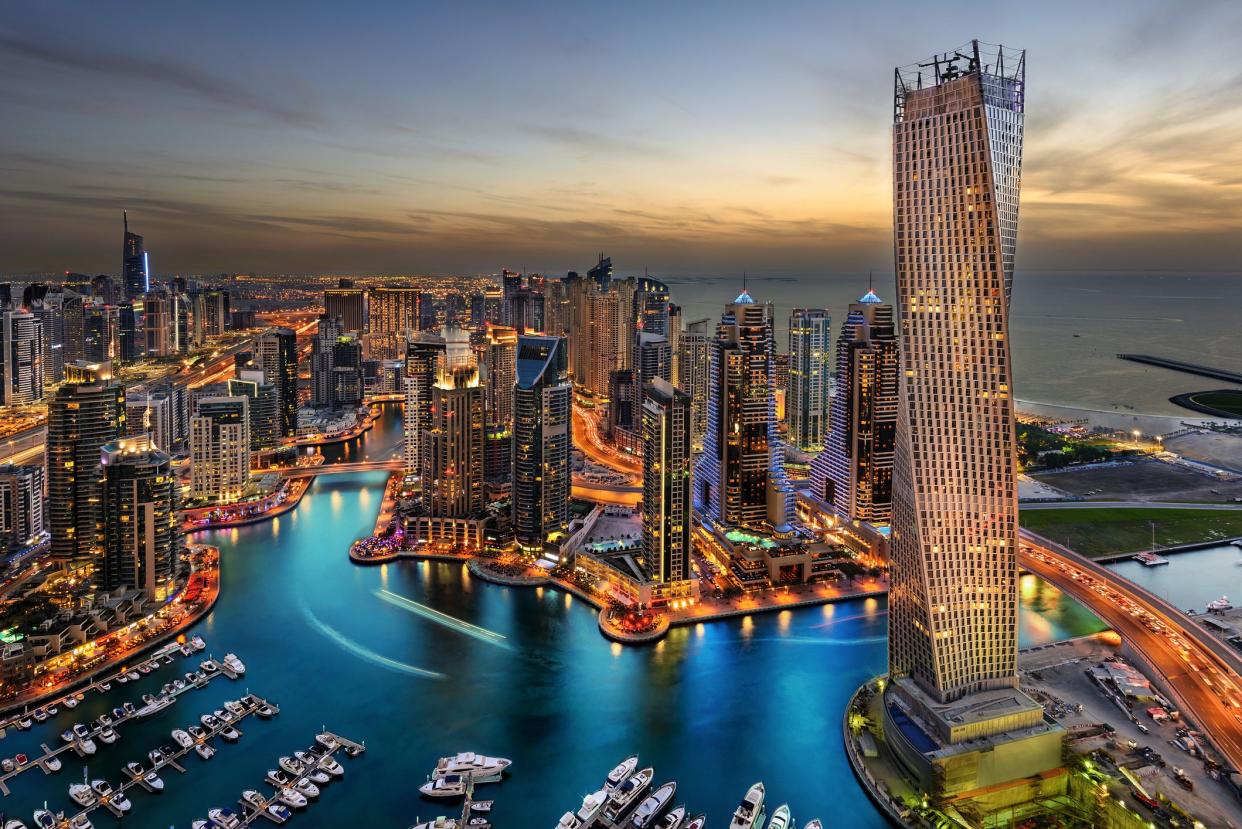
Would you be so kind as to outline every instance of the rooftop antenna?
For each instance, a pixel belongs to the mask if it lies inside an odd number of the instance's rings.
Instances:
[[[873,291],[873,272],[869,270],[869,292]]]
[[[745,293],[747,289],[747,271],[744,270],[743,275],[743,292]]]
[[[127,211],[123,209],[123,223],[124,233],[128,233]]]

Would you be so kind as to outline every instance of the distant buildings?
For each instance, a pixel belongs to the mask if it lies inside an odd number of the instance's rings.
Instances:
[[[691,563],[691,429],[692,409],[690,396],[658,376],[647,387],[642,408],[642,432],[644,452],[642,531],[642,549],[647,578],[660,584],[687,581],[693,578]]]
[[[0,315],[0,377],[0,406],[26,405],[40,401],[44,398],[45,372],[44,341],[42,323],[39,317],[31,313],[20,311],[5,310]]]
[[[148,599],[164,598],[170,591],[180,538],[179,519],[177,513],[179,487],[169,456],[154,446],[146,436],[119,439],[101,448],[101,464],[103,471],[104,552],[96,572],[96,585],[103,590],[140,589]]]
[[[830,386],[829,370],[831,345],[830,318],[826,309],[800,308],[792,311],[789,320],[789,376],[786,394],[786,410],[789,427],[788,442],[801,451],[814,454],[822,451],[828,427],[828,406]]]
[[[339,318],[345,331],[357,334],[362,334],[368,331],[369,318],[368,307],[368,294],[363,288],[355,287],[352,280],[340,279],[337,288],[327,288],[324,293],[324,312],[326,316]]]
[[[339,317],[320,316],[316,333],[312,343],[311,369],[312,389],[311,404],[316,407],[345,408],[361,405],[364,394],[362,345],[355,335],[346,333]]]
[[[196,413],[191,419],[190,434],[191,466],[191,493],[193,498],[224,504],[231,503],[241,499],[250,483],[250,466],[251,450],[249,400],[244,396],[220,396],[204,398],[198,402]]]
[[[45,531],[44,512],[45,478],[44,468],[39,465],[2,465],[0,469],[0,547],[9,551],[21,549],[34,541]]]
[[[899,356],[892,306],[882,302],[871,290],[857,302],[850,305],[837,342],[836,359],[837,391],[831,405],[830,428],[826,449],[811,462],[811,491],[816,498],[831,506],[842,521],[862,521],[875,526],[887,526],[891,517],[892,477],[898,402]]]
[[[276,327],[266,330],[255,338],[253,345],[254,364],[263,371],[265,382],[275,385],[278,400],[279,410],[278,424],[281,438],[296,437],[298,422],[298,351],[295,332],[290,328]]]
[[[571,412],[573,389],[569,381],[565,338],[523,335],[518,340],[514,397],[512,500],[512,524],[519,548],[530,554],[542,554],[545,542],[552,536],[563,531],[568,526],[571,483],[572,416]]]
[[[56,560],[97,559],[103,552],[102,473],[100,454],[103,445],[122,437],[126,422],[126,402],[124,386],[113,381],[109,363],[93,364],[78,362],[66,366],[66,382],[54,393],[48,405],[47,448],[46,458],[48,503],[47,526],[51,536],[51,554]]]
[[[701,319],[690,323],[680,337],[680,353],[678,363],[678,378],[677,386],[691,395],[692,414],[691,423],[692,444],[696,453],[702,450],[704,437],[707,431],[710,360],[712,337],[709,320]]]
[[[369,289],[367,301],[368,356],[375,359],[399,359],[401,346],[407,338],[420,328],[422,296],[417,288],[405,286],[374,286]]]

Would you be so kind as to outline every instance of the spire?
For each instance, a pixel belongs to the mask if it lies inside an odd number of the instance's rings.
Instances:
[[[123,223],[124,233],[128,233],[127,211],[123,209]]]

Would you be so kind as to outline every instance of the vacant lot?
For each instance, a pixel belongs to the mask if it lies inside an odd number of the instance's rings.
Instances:
[[[1156,543],[1161,547],[1242,536],[1242,511],[1144,508],[1068,508],[1064,509],[1030,510],[1021,513],[1021,525],[1051,540],[1064,545],[1088,557],[1095,557],[1150,549],[1154,522]]]
[[[1225,482],[1188,468],[1154,460],[1144,460],[1136,462],[1104,467],[1087,467],[1052,473],[1036,472],[1029,477],[1068,493],[1094,500],[1224,502],[1242,496],[1242,482]]]

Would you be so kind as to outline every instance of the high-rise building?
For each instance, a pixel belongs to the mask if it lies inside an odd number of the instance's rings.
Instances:
[[[143,326],[145,330],[145,353],[147,357],[165,357],[177,354],[181,351],[178,341],[177,314],[178,297],[162,289],[146,293],[143,303]]]
[[[323,315],[319,318],[316,332],[312,343],[311,366],[311,404],[318,407],[331,407],[336,405],[336,394],[335,347],[344,335],[344,330],[339,318]]]
[[[129,298],[140,298],[150,290],[150,279],[149,258],[144,246],[143,236],[128,231],[127,213],[123,211],[123,251],[122,276],[124,287],[124,295]],[[111,302],[113,298],[106,298],[105,301]]]
[[[219,503],[231,503],[240,499],[250,483],[250,463],[251,453],[249,399],[244,396],[217,396],[199,400],[190,428],[191,472],[191,492],[193,497]]]
[[[84,306],[84,354],[87,362],[95,363],[110,362],[120,359],[120,326],[119,311],[117,307],[94,302]]]
[[[145,354],[145,339],[140,337],[140,330],[138,322],[139,314],[132,302],[127,301],[119,304],[117,308],[118,340],[118,359],[127,363],[132,363],[140,359]]]
[[[709,382],[712,339],[709,320],[704,319],[690,322],[680,338],[680,355],[678,363],[678,387],[690,394],[692,409],[691,424],[692,444],[696,453],[702,450],[704,437],[707,431]]]
[[[486,396],[485,479],[490,486],[501,486],[510,480],[512,469],[512,456],[513,389],[516,381],[516,356],[518,333],[512,328],[488,325],[485,330],[485,339],[481,351],[480,369]]]
[[[842,521],[860,520],[873,525],[887,526],[891,516],[892,474],[898,403],[899,358],[892,306],[883,302],[871,290],[857,302],[851,304],[837,341],[836,362],[837,390],[830,408],[830,428],[825,449],[811,463],[811,491],[815,497],[832,506]]]
[[[11,551],[20,549],[36,541],[45,530],[44,508],[45,474],[41,465],[2,465],[0,469],[0,549]]]
[[[188,406],[189,400],[184,387],[169,384],[152,390],[143,395],[128,397],[126,405],[127,415],[125,433],[127,437],[147,435],[155,446],[170,453],[175,449],[182,446],[188,438],[189,418]]]
[[[546,540],[568,527],[571,481],[572,411],[573,388],[568,376],[565,338],[523,335],[518,341],[514,395],[512,502],[512,524],[519,548],[530,554],[541,554]]]
[[[671,351],[667,338],[663,335],[640,330],[636,333],[632,361],[633,383],[631,387],[631,415],[633,419],[634,432],[640,431],[643,406],[643,397],[648,385],[657,378],[672,383],[671,364],[672,364]]]
[[[829,371],[831,346],[830,319],[827,310],[801,308],[792,310],[789,321],[789,378],[786,396],[786,408],[788,415],[788,441],[802,452],[817,453],[823,449],[828,426],[828,408],[830,385]]]
[[[610,258],[605,256],[601,253],[597,264],[590,269],[587,274],[587,278],[593,281],[601,288],[606,290],[611,282],[613,273],[613,266]]]
[[[355,334],[346,333],[338,338],[332,346],[332,364],[333,368],[332,387],[332,406],[345,408],[356,407],[362,404],[365,391],[363,350],[361,342]]]
[[[636,280],[636,292],[634,296],[634,311],[636,328],[643,331],[667,337],[669,326],[669,307],[670,293],[666,284],[647,276]]]
[[[170,593],[180,539],[180,531],[177,507],[179,486],[169,455],[159,449],[145,436],[118,439],[102,447],[100,463],[104,472],[104,553],[97,571],[97,585],[104,590],[135,589],[143,591],[148,599],[162,599]]]
[[[252,451],[260,451],[276,447],[280,444],[279,423],[279,400],[276,388],[273,384],[264,382],[264,373],[260,370],[239,370],[237,378],[230,378],[227,382],[227,395],[232,396],[245,396],[248,400],[250,427],[250,446]]]
[[[669,344],[671,357],[671,375],[673,384],[677,385],[680,381],[681,372],[680,368],[682,348],[682,337],[684,333],[683,314],[680,305],[670,304],[668,310],[668,329],[666,335]]]
[[[265,382],[273,384],[276,388],[279,404],[279,430],[283,438],[295,437],[298,424],[298,352],[295,332],[290,328],[277,327],[268,329],[255,338],[253,347],[254,361],[264,374]]]
[[[403,455],[407,472],[417,472],[421,470],[423,436],[431,428],[431,411],[433,392],[441,359],[446,354],[446,339],[427,332],[418,332],[406,343],[404,372],[402,386],[404,397],[403,421],[404,435]]]
[[[691,562],[691,401],[689,395],[657,376],[645,390],[641,416],[644,453],[642,519],[642,548],[645,571],[649,580],[664,583],[689,580],[693,577]]]
[[[543,287],[543,331],[552,336],[565,336],[569,334],[571,323],[571,310],[568,283],[562,279],[547,279]]]
[[[41,318],[30,312],[6,310],[0,313],[0,346],[3,352],[0,356],[0,405],[7,406],[25,405],[41,401],[44,397],[45,374],[44,341]]]
[[[787,519],[787,499],[783,498],[783,454],[777,428],[771,368],[774,349],[772,305],[756,303],[746,290],[726,306],[711,348],[709,373],[708,424],[702,453],[695,471],[695,506],[705,517],[725,525],[758,528],[783,525]]]
[[[368,310],[367,293],[363,288],[355,287],[351,280],[341,279],[337,288],[326,289],[324,293],[324,312],[327,316],[340,318],[345,331],[360,334],[367,332],[368,318]]]
[[[84,298],[79,294],[65,289],[61,295],[60,310],[64,327],[62,372],[74,363],[85,360],[85,313]]]
[[[420,327],[422,295],[417,288],[400,286],[374,286],[369,289],[368,302],[368,333],[374,335],[370,341],[370,357],[377,359],[399,359],[402,344]]]
[[[126,421],[125,389],[121,384],[113,382],[110,363],[91,364],[77,362],[66,366],[66,381],[53,395],[48,406],[47,447],[46,461],[48,502],[47,523],[51,536],[51,555],[60,561],[94,557],[103,553],[102,475],[100,452],[103,445],[120,437],[124,432]]]
[[[37,298],[33,298],[29,304],[30,312],[39,319],[43,335],[44,381],[45,385],[53,385],[62,382],[64,377],[65,335],[64,293],[60,291],[48,292]]]
[[[452,334],[439,361],[430,410],[430,427],[422,435],[421,479],[424,507],[429,516],[443,518],[468,518],[481,514],[484,506],[484,487],[485,391],[479,380],[478,368],[459,335]]]
[[[1016,237],[1023,128],[1024,55],[1011,53],[981,61],[977,41],[966,68],[958,58],[938,60],[930,78],[897,71],[893,138],[895,263],[902,368],[893,486],[889,648],[889,671],[894,679],[908,678],[933,700],[942,704],[972,693],[1017,686],[1017,501],[1015,481],[1015,435],[1008,320]]]

